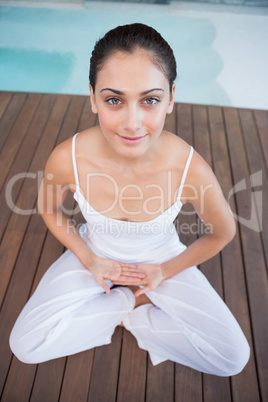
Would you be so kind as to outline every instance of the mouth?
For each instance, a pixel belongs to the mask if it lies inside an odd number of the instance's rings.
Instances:
[[[119,135],[118,135],[123,142],[127,144],[136,144],[142,141],[146,136],[147,135],[136,137],[126,137]]]

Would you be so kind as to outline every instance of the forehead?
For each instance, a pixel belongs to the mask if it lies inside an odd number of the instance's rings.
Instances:
[[[111,87],[119,89],[131,87],[136,89],[140,88],[144,89],[150,87],[168,86],[169,84],[167,78],[161,70],[153,63],[152,58],[145,49],[137,49],[132,53],[128,53],[119,51],[108,57],[98,74],[97,79],[96,86],[103,87]]]

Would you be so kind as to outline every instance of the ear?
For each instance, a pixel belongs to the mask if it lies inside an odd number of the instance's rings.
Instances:
[[[90,95],[91,109],[94,114],[97,114],[98,113],[95,101],[95,94],[94,94],[92,86],[89,84]]]
[[[173,110],[174,104],[175,89],[176,87],[175,82],[172,87],[172,91],[170,96],[170,100],[167,110],[167,114],[171,114]]]

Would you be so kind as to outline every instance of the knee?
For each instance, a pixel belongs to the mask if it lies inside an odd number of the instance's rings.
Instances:
[[[220,371],[219,376],[233,376],[240,373],[244,368],[248,362],[250,355],[250,348],[246,339],[243,335],[235,339],[234,337],[230,342],[230,343],[226,349],[226,354],[222,354],[222,364],[219,368]]]
[[[28,343],[23,341],[23,337],[19,334],[17,329],[15,327],[10,334],[9,343],[10,348],[13,353],[21,362],[29,364],[36,364],[40,363],[37,359],[35,355],[36,354],[31,351],[31,347],[27,344]]]

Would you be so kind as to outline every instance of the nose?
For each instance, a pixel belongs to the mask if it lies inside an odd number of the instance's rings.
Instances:
[[[123,123],[123,129],[130,133],[134,133],[140,130],[142,126],[142,111],[140,110],[139,109],[137,105],[130,105],[125,109],[125,113]]]

